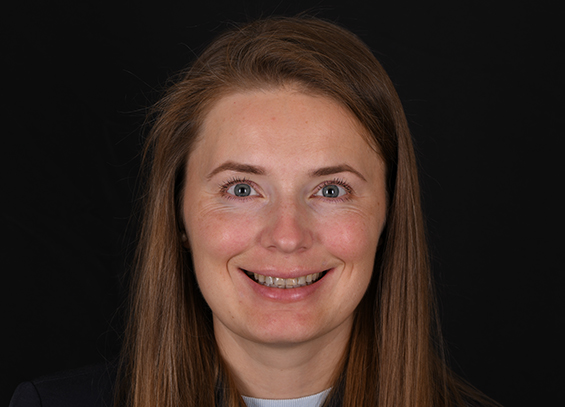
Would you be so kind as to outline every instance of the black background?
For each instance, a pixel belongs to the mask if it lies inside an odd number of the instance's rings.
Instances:
[[[125,274],[134,248],[136,191],[143,120],[146,108],[156,101],[169,76],[188,64],[212,37],[232,23],[274,14],[293,15],[306,9],[347,26],[369,44],[395,83],[406,110],[420,162],[424,204],[444,331],[454,369],[490,396],[507,406],[555,405],[565,382],[563,371],[563,220],[564,52],[563,17],[556,2],[458,1],[427,2],[383,1],[242,1],[174,2],[176,3],[19,2],[2,13],[2,43],[1,244],[3,335],[0,403],[7,404],[17,383],[36,376],[111,358],[117,351],[121,327],[119,307],[123,298]]]

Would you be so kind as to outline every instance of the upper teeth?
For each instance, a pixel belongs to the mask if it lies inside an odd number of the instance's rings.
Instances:
[[[295,278],[282,278],[263,275],[246,271],[247,275],[251,277],[256,281],[261,284],[269,287],[286,288],[295,288],[305,286],[311,284],[320,278],[324,273],[314,273],[299,277]]]

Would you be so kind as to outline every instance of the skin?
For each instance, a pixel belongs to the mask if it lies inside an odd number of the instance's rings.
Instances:
[[[230,368],[241,393],[246,396],[276,399],[300,397],[317,393],[329,387],[343,355],[351,332],[354,311],[366,290],[372,274],[375,254],[386,214],[385,167],[382,160],[367,144],[364,129],[349,111],[329,98],[307,95],[293,88],[236,93],[221,98],[206,116],[200,138],[188,161],[183,202],[184,223],[200,289],[212,311],[215,336],[222,356]],[[246,275],[244,270],[286,278],[327,271],[323,278],[306,287],[286,289],[264,287]],[[250,196],[235,196],[238,183],[249,187]],[[337,197],[324,197],[324,188],[331,184],[339,193]]]

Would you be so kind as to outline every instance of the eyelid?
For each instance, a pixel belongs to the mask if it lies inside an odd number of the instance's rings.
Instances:
[[[256,183],[244,177],[232,177],[227,181],[219,185],[220,192],[226,199],[235,199],[240,201],[254,198],[252,197],[261,196],[259,189]],[[353,191],[350,185],[342,179],[338,178],[324,181],[317,186],[313,195],[312,195],[334,203],[351,199]],[[347,194],[343,196],[339,196],[335,198],[324,197],[318,194],[324,187],[329,185],[335,185],[345,190]],[[226,191],[238,184],[248,184],[256,193],[245,197],[239,197]]]
[[[257,185],[252,181],[244,177],[243,178],[237,177],[232,177],[227,181],[219,185],[220,192],[225,198],[230,199],[244,200],[254,198],[252,197],[260,196]],[[231,193],[228,193],[228,190],[238,184],[248,184],[255,193],[245,197],[239,197]]]
[[[340,202],[351,199],[351,194],[352,196],[353,191],[350,185],[344,180],[339,178],[334,179],[325,181],[318,185],[315,192],[313,196],[320,197],[328,201],[333,202]],[[335,185],[345,190],[347,193],[346,195],[333,198],[324,197],[318,194],[324,187],[330,185]]]

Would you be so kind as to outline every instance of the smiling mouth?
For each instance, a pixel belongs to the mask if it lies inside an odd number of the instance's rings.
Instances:
[[[283,278],[263,275],[243,270],[248,276],[256,282],[262,285],[269,287],[274,287],[278,288],[287,289],[297,288],[305,286],[310,285],[319,280],[326,274],[328,270],[322,272],[309,274],[307,275],[295,278]]]

